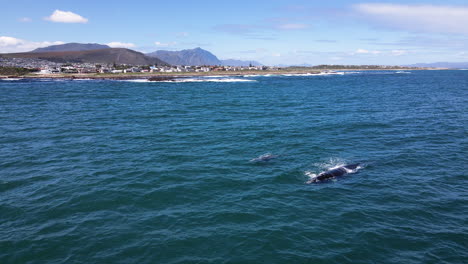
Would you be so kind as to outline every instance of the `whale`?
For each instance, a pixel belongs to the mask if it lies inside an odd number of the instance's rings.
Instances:
[[[276,158],[280,156],[279,155],[275,155],[268,153],[266,154],[264,154],[256,158],[250,160],[250,162],[266,162]]]
[[[360,167],[360,163],[352,163],[354,164],[350,164],[341,166],[322,172],[316,176],[311,178],[307,183],[316,183],[333,178],[343,176],[349,173],[353,172]]]

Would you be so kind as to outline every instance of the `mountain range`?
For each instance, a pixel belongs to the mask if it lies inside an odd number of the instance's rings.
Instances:
[[[81,51],[92,50],[105,49],[112,48],[107,45],[105,45],[94,43],[88,43],[84,44],[80,43],[67,43],[65,44],[53,45],[46,47],[42,48],[38,48],[30,52],[36,52],[34,53],[43,52],[54,52],[73,51]]]
[[[94,63],[140,65],[185,65],[189,66],[210,65],[237,66],[261,66],[262,64],[256,61],[247,61],[231,59],[223,60],[218,59],[214,54],[206,50],[199,48],[174,51],[160,50],[145,54],[133,50],[122,48],[112,48],[107,45],[92,43],[65,43],[67,44],[54,45],[42,48],[38,48],[30,52],[18,53],[0,54],[0,57],[15,58],[34,58],[63,63],[69,62],[90,63]],[[414,67],[444,68],[457,69],[468,69],[468,62],[437,62],[433,63],[419,63],[405,66]],[[297,66],[309,67],[313,65],[305,63]],[[286,67],[292,65],[276,65]]]
[[[106,49],[75,51],[64,51],[42,52],[11,53],[7,54],[0,54],[0,57],[13,58],[32,58],[46,60],[61,63],[91,63],[114,64],[143,65],[168,65],[167,63],[157,58],[145,56],[144,54],[133,50],[122,48],[106,48]]]
[[[52,61],[62,63],[70,62],[71,63],[101,63],[106,64],[110,63],[136,65],[149,65],[153,64],[162,65],[185,65],[190,66],[211,65],[234,66],[262,66],[258,61],[246,61],[230,59],[226,60],[220,60],[212,53],[206,50],[199,48],[174,51],[160,50],[145,54],[133,50],[121,48],[111,48],[111,46],[94,43],[67,43],[35,49],[29,52],[18,53],[0,54],[0,57],[19,58],[34,58]]]
[[[227,60],[222,60],[218,59],[215,55],[208,51],[198,47],[194,49],[189,49],[178,51],[174,51],[160,50],[146,54],[147,56],[156,57],[170,64],[175,65],[185,65],[189,66],[208,65],[238,66],[247,66],[251,65],[256,66],[261,66],[260,62],[252,61],[246,61],[229,59]]]
[[[200,48],[193,49],[177,51],[172,51],[160,50],[150,53],[145,54],[151,57],[156,57],[173,65],[185,65],[189,66],[206,65],[221,65],[222,63],[216,56],[209,52]]]

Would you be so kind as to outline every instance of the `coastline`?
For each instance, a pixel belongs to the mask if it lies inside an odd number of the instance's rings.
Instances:
[[[200,72],[191,72],[169,73],[106,73],[102,74],[98,73],[68,74],[38,74],[16,75],[4,76],[0,75],[0,79],[16,78],[29,79],[82,79],[105,80],[122,80],[145,79],[155,79],[152,81],[168,81],[176,79],[195,77],[218,76],[230,76],[237,77],[248,75],[272,75],[295,74],[303,74],[318,75],[326,72],[329,70],[317,70],[307,69],[299,70],[296,69],[292,70],[256,71],[230,72],[222,71]],[[361,68],[351,69],[333,69],[333,71],[380,71],[384,70],[389,71],[416,70],[445,70],[447,69],[427,68],[419,68],[415,69],[413,68],[391,69],[359,69]]]

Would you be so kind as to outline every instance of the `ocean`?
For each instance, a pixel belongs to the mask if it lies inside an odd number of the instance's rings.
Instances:
[[[191,78],[174,82],[149,82],[143,81],[22,79],[0,80],[0,263],[466,263],[468,256],[468,154],[467,130],[468,120],[468,71],[358,71],[335,75],[244,76]],[[312,175],[349,163],[361,163],[360,170],[325,182],[306,184]],[[255,158],[269,153],[277,157],[268,161],[254,162]]]

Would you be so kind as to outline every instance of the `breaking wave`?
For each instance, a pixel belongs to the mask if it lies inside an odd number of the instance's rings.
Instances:
[[[209,76],[211,77],[197,78],[178,78],[171,80],[155,81],[151,81],[147,79],[141,79],[125,80],[121,80],[125,82],[147,83],[154,83],[152,82],[161,83],[180,83],[201,82],[221,82],[225,83],[234,82],[256,82],[256,80],[237,78],[230,78],[220,77],[216,78]]]
[[[183,82],[181,83],[188,82],[255,82],[255,80],[246,79],[236,78],[211,78],[207,79],[199,78],[189,78],[187,79],[177,79],[173,81],[162,81],[165,82]]]
[[[16,81],[23,80],[23,78],[0,78],[0,80],[5,81]]]

